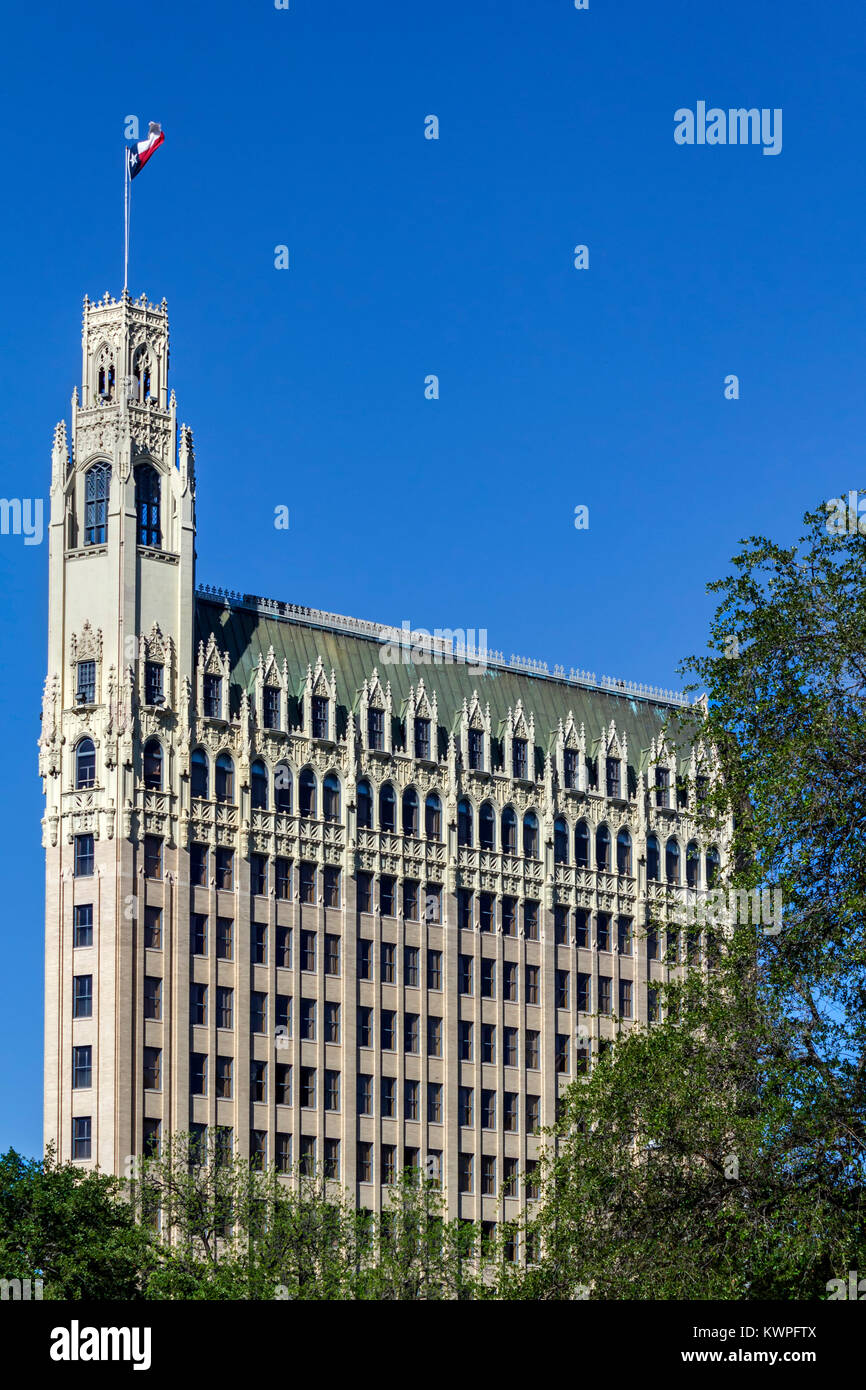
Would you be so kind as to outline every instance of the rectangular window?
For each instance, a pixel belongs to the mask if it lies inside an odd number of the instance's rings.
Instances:
[[[93,946],[93,904],[83,904],[74,906],[74,948]]]
[[[201,1026],[207,1026],[207,992],[208,988],[206,984],[193,982],[190,986],[190,1021],[192,1025]]]
[[[458,967],[459,989],[460,993],[466,995],[471,995],[473,992],[473,959],[470,955],[460,954],[459,959]]]
[[[259,1130],[250,1130],[250,1146],[249,1161],[251,1171],[264,1171],[267,1153],[267,1132]]]
[[[205,1096],[207,1092],[207,1058],[206,1054],[194,1052],[190,1056],[190,1090],[192,1095]]]
[[[619,759],[608,757],[606,760],[606,790],[608,798],[617,799],[621,797],[621,765]]]
[[[335,866],[328,865],[324,867],[323,878],[324,900],[326,907],[339,908],[341,903],[340,884],[340,869]]]
[[[275,997],[275,1031],[278,1039],[288,1039],[291,1035],[291,1007],[292,1001],[290,997],[278,992]],[[283,1046],[286,1044],[278,1042],[276,1046]]]
[[[300,1035],[302,1040],[315,1041],[316,1037],[316,1004],[315,1000],[303,998],[301,1002],[300,1017]]]
[[[494,1024],[482,1023],[481,1028],[481,1059],[483,1063],[493,1064],[496,1060],[496,1029]]]
[[[368,736],[367,745],[370,750],[379,751],[384,751],[385,713],[383,709],[369,708],[367,715],[367,732]]]
[[[503,991],[504,999],[508,1002],[516,1002],[518,997],[518,967],[516,962],[505,962],[503,968]]]
[[[484,956],[481,960],[481,975],[480,988],[482,998],[495,998],[496,991],[495,976],[495,960]]]
[[[647,960],[659,960],[659,939],[658,930],[654,927],[649,927],[646,932],[647,950]]]
[[[396,1080],[392,1077],[381,1077],[381,1108],[383,1117],[390,1118],[396,1118]]]
[[[413,1054],[417,1054],[419,1050],[419,1016],[416,1014],[408,1013],[404,1015],[404,1040],[405,1052]]]
[[[358,1169],[358,1181],[362,1183],[370,1183],[373,1181],[372,1164],[372,1144],[368,1142],[363,1142],[358,1145],[358,1155],[357,1159]]]
[[[306,1108],[315,1108],[316,1102],[316,1069],[309,1067],[301,1067],[300,1074],[301,1107]]]
[[[250,1064],[250,1097],[253,1102],[266,1102],[267,1098],[266,1084],[267,1080],[267,1065],[265,1061],[252,1060]]]
[[[508,1066],[515,1067],[519,1064],[518,1041],[518,1030],[514,1027],[506,1027],[504,1030],[503,1043],[503,1057],[504,1065]]]
[[[277,857],[275,863],[275,894],[277,899],[288,900],[291,892],[290,881],[290,861],[284,857]]]
[[[157,1091],[161,1090],[161,1050],[154,1047],[143,1047],[143,1073],[145,1089]]]
[[[144,943],[146,948],[161,950],[162,943],[161,922],[162,908],[146,906],[144,924]]]
[[[474,770],[484,770],[484,729],[469,729],[468,734],[468,745],[469,767]]]
[[[419,890],[420,886],[417,881],[405,880],[403,884],[403,915],[406,920],[415,921],[419,920]]]
[[[577,1008],[579,1012],[591,1012],[591,975],[582,972],[577,975]]]
[[[428,1122],[438,1124],[442,1122],[442,1086],[438,1083],[428,1083],[427,1092],[427,1114]]]
[[[361,938],[358,943],[358,967],[360,979],[370,980],[373,978],[372,961],[372,950],[373,942],[367,939]]]
[[[647,991],[647,1016],[649,1022],[658,1022],[660,1019],[660,1011],[658,993],[656,988],[648,986]]]
[[[216,925],[216,958],[229,960],[233,959],[233,919],[218,917]]]
[[[526,940],[538,941],[539,937],[539,904],[535,901],[526,901],[524,907],[524,929]]]
[[[419,948],[406,946],[404,950],[404,986],[412,988],[418,987],[419,982]]]
[[[324,1142],[324,1175],[325,1179],[339,1180],[340,1174],[340,1140],[335,1138],[326,1138]]]
[[[74,842],[74,877],[88,877],[94,874],[94,836],[90,834],[75,835]]]
[[[316,873],[316,865],[308,862],[302,862],[300,866],[300,901],[305,904],[315,904]]]
[[[93,1009],[93,991],[91,974],[73,976],[73,1018],[78,1019],[92,1017]]]
[[[253,922],[250,929],[251,933],[251,960],[253,964],[267,965],[267,928],[266,924]]]
[[[578,750],[566,748],[564,751],[564,782],[566,789],[576,789],[577,785],[578,761]]]
[[[611,929],[611,918],[609,914],[605,913],[599,913],[597,917],[596,936],[597,946],[599,950],[610,951]]]
[[[328,736],[328,698],[320,695],[313,695],[311,702],[311,708],[312,738],[326,740]]]
[[[325,1042],[332,1044],[340,1044],[340,1004],[335,1002],[326,1002],[324,1008],[325,1032]]]
[[[481,892],[479,900],[479,927],[482,932],[493,932],[495,928],[495,896],[487,892]]]
[[[473,1155],[466,1153],[459,1153],[459,1192],[462,1194],[471,1194],[473,1191]]]
[[[526,1003],[536,1005],[540,1002],[539,997],[539,966],[529,965],[526,968]]]
[[[204,844],[194,843],[190,846],[190,881],[192,886],[207,887],[208,846]]]
[[[291,1077],[292,1069],[290,1064],[280,1063],[275,1065],[274,1073],[275,1101],[276,1105],[291,1105]]]
[[[382,875],[379,882],[379,902],[382,915],[392,917],[395,913],[395,880],[392,876]]]
[[[655,771],[655,786],[656,806],[659,808],[669,808],[670,778],[670,771],[666,768],[657,767]]]
[[[516,911],[516,900],[510,896],[504,896],[502,900],[502,932],[504,936],[515,936]]]
[[[144,983],[144,1018],[161,1022],[162,1016],[162,981],[159,977],[145,976]]]
[[[92,1086],[92,1045],[74,1046],[72,1052],[72,1089],[86,1089]]]
[[[279,686],[267,685],[263,689],[263,705],[264,727],[268,729],[278,729],[280,725],[280,698],[281,692]]]
[[[77,662],[77,681],[76,704],[95,704],[96,666],[95,661],[88,661]]]
[[[527,1161],[526,1172],[526,1194],[528,1200],[537,1200],[539,1193],[537,1174],[538,1165],[536,1159],[531,1159]]]
[[[301,930],[301,971],[314,973],[316,969],[316,932],[308,930]]]
[[[275,936],[276,964],[278,968],[291,969],[291,947],[292,937],[291,928],[283,926],[277,926]]]
[[[428,1016],[428,1055],[434,1057],[442,1057],[442,1020],[440,1017]]]
[[[217,1059],[217,1099],[231,1099],[233,1094],[233,1058],[221,1055]]]
[[[226,891],[232,891],[234,882],[234,851],[225,847],[217,847],[215,852],[216,868],[215,876],[217,888]]]
[[[460,1059],[464,1061],[473,1061],[473,1024],[469,1021],[459,1021],[459,1037]]]
[[[568,924],[568,907],[563,904],[556,904],[554,908],[554,929],[555,943],[558,945],[569,945]]]
[[[417,760],[430,760],[430,720],[416,717],[414,721],[414,754]]]
[[[163,843],[161,837],[150,835],[144,835],[144,872],[146,878],[155,879],[162,879],[162,851]]]
[[[340,1072],[335,1070],[325,1070],[325,1111],[340,1111]]]
[[[617,932],[618,948],[620,955],[629,956],[632,954],[632,918],[620,916],[617,920]]]
[[[222,711],[221,707],[222,681],[220,676],[210,673],[205,673],[203,681],[204,713],[207,718],[221,718]]]
[[[505,1132],[513,1133],[518,1131],[518,1097],[517,1093],[506,1091],[503,1096],[503,1127]]]
[[[604,1014],[610,1014],[611,1010],[611,978],[606,976],[599,976],[598,985],[599,996],[598,999],[598,1005],[599,1013]]]
[[[589,913],[586,909],[578,908],[575,914],[575,927],[576,943],[578,947],[588,948],[590,944],[590,930]]]
[[[326,932],[325,939],[325,975],[340,976],[340,936]]]
[[[250,870],[251,892],[255,895],[267,895],[268,889],[268,860],[266,855],[255,853],[250,856]]]
[[[396,1015],[394,1011],[390,1010],[383,1010],[381,1017],[381,1046],[383,1050],[395,1050],[396,1044],[395,1038],[396,1034],[395,1023]]]
[[[491,1089],[484,1089],[481,1093],[481,1124],[484,1129],[496,1129],[496,1092]]]
[[[441,990],[442,986],[442,955],[441,951],[435,950],[428,950],[427,957],[427,988],[430,990]]]
[[[291,1171],[292,1161],[291,1134],[278,1132],[275,1137],[275,1161],[276,1167],[279,1172],[287,1173]]]
[[[558,969],[556,972],[556,1004],[557,1008],[566,1009],[570,1008],[569,973],[567,970]]]
[[[217,1027],[223,1029],[233,1029],[233,991],[231,987],[217,986]]]
[[[569,1038],[567,1034],[556,1034],[555,1039],[555,1069],[557,1074],[566,1074],[570,1071],[569,1056]]]
[[[359,1073],[357,1086],[358,1106],[359,1115],[371,1115],[373,1110],[373,1078],[370,1074]]]
[[[420,1083],[416,1080],[406,1080],[404,1087],[404,1099],[405,1119],[415,1121],[419,1119],[419,1097]]]
[[[513,753],[513,766],[512,770],[514,778],[524,780],[527,778],[527,740],[520,738],[513,739],[512,749]]]
[[[539,1057],[539,1033],[535,1030],[528,1030],[526,1034],[525,1048],[527,1069],[539,1069],[540,1064]]]
[[[504,1195],[511,1197],[515,1197],[517,1193],[518,1161],[513,1157],[506,1157],[503,1161],[503,1183]]]
[[[381,948],[381,978],[383,983],[391,984],[396,983],[395,945],[392,943],[383,942]]]
[[[386,1185],[393,1185],[396,1180],[396,1150],[394,1145],[384,1145],[382,1149],[382,1182]]]
[[[425,913],[424,920],[429,924],[437,924],[442,922],[442,905],[441,901],[442,885],[428,882],[425,903]]]
[[[462,1085],[459,1089],[459,1100],[458,1104],[459,1118],[459,1124],[464,1127],[470,1127],[474,1124],[473,1113],[473,1089]]]
[[[539,1127],[540,1108],[540,1097],[532,1095],[527,1095],[526,1102],[527,1132],[532,1133]]]
[[[164,666],[160,663],[148,661],[145,664],[145,703],[149,705],[160,705],[164,703]]]
[[[314,1176],[316,1165],[316,1136],[302,1135],[300,1141],[300,1173],[305,1176]]]
[[[462,888],[458,890],[458,926],[462,929],[471,930],[473,925],[473,895],[470,890]]]
[[[73,1118],[72,1159],[91,1159],[91,1116],[79,1116]]]
[[[359,1047],[372,1047],[372,1024],[373,1012],[370,1007],[359,1007],[357,1016],[358,1042]]]
[[[372,901],[372,874],[365,872],[360,872],[357,876],[357,903],[359,912],[370,912]]]
[[[622,979],[620,982],[620,1005],[619,1012],[621,1017],[629,1019],[632,1017],[632,981]]]

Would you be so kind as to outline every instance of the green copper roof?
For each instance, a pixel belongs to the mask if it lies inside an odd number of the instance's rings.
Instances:
[[[394,715],[402,715],[410,687],[423,679],[427,693],[436,692],[440,725],[451,731],[459,719],[464,699],[470,702],[476,689],[483,708],[489,702],[493,737],[497,736],[508,711],[522,701],[527,718],[534,714],[537,745],[547,751],[562,719],[564,725],[571,710],[578,728],[585,723],[588,752],[613,719],[618,733],[627,735],[630,763],[640,769],[651,743],[679,701],[603,688],[538,671],[519,669],[491,659],[483,671],[464,661],[383,663],[380,626],[246,596],[210,597],[200,591],[196,598],[196,642],[207,643],[212,632],[220,649],[228,651],[232,672],[234,707],[242,690],[252,691],[260,652],[265,661],[272,646],[279,667],[287,663],[290,690],[299,696],[309,666],[314,668],[320,655],[327,675],[334,669],[343,730],[348,709],[357,709],[361,689],[376,667],[383,686],[390,681]],[[671,742],[682,742],[671,729]]]

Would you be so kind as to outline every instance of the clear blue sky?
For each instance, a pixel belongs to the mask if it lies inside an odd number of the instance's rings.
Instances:
[[[266,1],[150,4],[124,9],[72,3],[6,7],[0,60],[5,214],[0,223],[3,313],[0,496],[47,496],[52,432],[79,377],[81,297],[121,289],[123,120],[161,121],[167,140],[134,186],[130,292],[169,301],[178,414],[196,431],[200,580],[400,625],[486,628],[493,648],[670,686],[682,655],[703,646],[711,607],[703,585],[724,572],[741,536],[758,531],[790,537],[804,508],[863,482],[864,22],[851,0],[729,0],[724,6],[596,0],[582,13],[569,0],[293,1],[287,12]],[[43,875],[36,745],[45,660],[47,548],[0,535],[4,756],[5,934],[0,1009],[0,1145],[40,1151]],[[675,145],[674,111],[697,104],[783,108],[783,150]],[[574,270],[572,248],[589,245],[590,269]],[[290,531],[273,529],[276,505],[290,506]],[[589,505],[590,530],[574,530],[574,507]],[[739,375],[740,400],[724,400],[726,374]],[[424,400],[424,378],[439,375],[440,400]],[[424,117],[439,117],[440,140],[424,140]],[[276,244],[290,248],[290,270],[274,269]]]

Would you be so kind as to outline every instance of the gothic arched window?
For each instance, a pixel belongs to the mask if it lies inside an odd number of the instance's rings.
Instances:
[[[90,737],[85,737],[78,743],[75,754],[75,783],[76,789],[86,789],[94,787],[96,783],[96,764],[95,745]]]
[[[207,756],[203,748],[197,748],[192,752],[191,763],[191,796],[198,798],[207,799],[209,794],[209,769]]]
[[[539,846],[538,818],[534,812],[528,811],[523,818],[523,850],[526,857],[536,859],[540,856],[538,852]]]
[[[485,802],[480,809],[479,816],[479,844],[481,848],[491,850],[495,848],[495,814],[493,808],[489,802]]]
[[[596,834],[596,868],[600,871],[610,871],[610,850],[611,844],[610,833],[606,825],[600,825]]]
[[[720,858],[718,850],[713,846],[707,853],[705,862],[706,880],[706,885],[708,889],[714,887],[717,881],[720,869]]]
[[[275,769],[274,778],[274,793],[275,807],[277,811],[290,813],[292,809],[292,774],[290,768],[284,763],[279,763]]]
[[[699,847],[696,841],[690,841],[687,846],[686,851],[686,882],[688,887],[697,888],[699,875],[700,861],[700,852]]]
[[[299,812],[301,816],[315,818],[317,814],[317,791],[315,775],[311,768],[307,767],[302,772],[299,779]]]
[[[215,788],[215,797],[218,802],[232,802],[234,798],[234,763],[229,753],[223,752],[218,757],[216,761]]]
[[[149,790],[162,790],[163,753],[161,745],[156,738],[146,741],[143,752],[143,769],[145,788]]]
[[[325,777],[323,785],[323,818],[328,821],[338,821],[340,816],[341,791],[339,777],[332,772]]]
[[[504,809],[502,815],[502,852],[509,854],[517,854],[517,819],[514,810],[509,806]]]
[[[396,796],[392,785],[387,782],[381,787],[379,798],[379,812],[380,830],[391,832],[396,831]]]
[[[107,522],[109,493],[111,470],[107,463],[97,463],[88,470],[85,476],[85,545],[105,544],[107,537]]]
[[[575,861],[577,868],[589,868],[589,834],[587,824],[581,820],[577,825],[575,831]]]
[[[623,828],[619,832],[617,838],[617,873],[631,876],[632,870],[632,844],[631,837],[627,829]]]
[[[407,788],[403,795],[402,802],[402,818],[404,835],[418,837],[419,821],[419,801],[417,793],[413,788]]]
[[[366,780],[361,780],[357,786],[357,803],[358,825],[359,829],[373,829],[373,800],[370,785]]]
[[[554,824],[554,857],[556,863],[567,864],[569,857],[569,836],[567,823],[564,818],[558,817]]]
[[[428,840],[441,841],[441,801],[437,794],[432,792],[426,797],[425,810],[425,830]]]
[[[666,847],[666,878],[668,883],[678,884],[680,881],[680,849],[677,841],[672,836],[668,841]]]
[[[458,844],[462,846],[471,847],[473,843],[473,815],[471,803],[463,797],[458,804]]]
[[[251,764],[251,802],[253,810],[268,810],[268,775],[265,763],[258,758]]]
[[[660,852],[658,838],[654,835],[650,835],[647,840],[647,878],[651,881],[657,881],[660,876]]]
[[[160,480],[157,472],[149,463],[136,468],[135,477],[136,511],[137,523],[137,539],[139,545],[158,548],[161,544],[160,511]]]

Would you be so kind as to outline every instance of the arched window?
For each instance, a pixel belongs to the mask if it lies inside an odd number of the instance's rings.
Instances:
[[[672,836],[668,841],[666,847],[666,879],[668,883],[678,884],[680,880],[680,849],[677,841]]]
[[[111,469],[107,463],[97,463],[88,470],[85,476],[85,545],[105,544],[107,537],[107,520]]]
[[[253,810],[268,810],[268,775],[265,763],[261,760],[255,760],[251,766],[251,802]]]
[[[143,752],[143,769],[145,788],[151,790],[161,790],[162,786],[163,754],[161,745],[156,738],[146,741]]]
[[[471,804],[465,797],[458,804],[458,844],[462,846],[471,847],[473,843],[473,814]]]
[[[564,818],[558,817],[554,824],[554,855],[556,863],[564,864],[568,863],[569,855],[569,836],[567,823]]]
[[[512,807],[508,806],[503,810],[501,823],[502,829],[502,852],[513,855],[517,853],[517,817]]]
[[[234,798],[234,763],[229,753],[223,752],[218,757],[216,761],[215,784],[215,797],[218,802],[232,802]]]
[[[317,814],[317,789],[315,776],[311,768],[307,767],[301,773],[299,779],[299,815],[306,817],[315,818]]]
[[[650,835],[647,840],[647,878],[651,881],[658,881],[660,877],[660,852],[658,838],[654,835]]]
[[[441,801],[437,793],[429,793],[426,799],[425,806],[425,832],[428,839],[435,841],[441,841]]]
[[[707,853],[705,862],[706,882],[707,889],[714,887],[717,881],[720,870],[720,858],[718,850],[712,846]]]
[[[149,463],[136,468],[135,481],[137,527],[138,544],[142,546],[157,547],[161,545],[160,512],[160,480],[157,472]]]
[[[623,828],[618,832],[617,841],[617,873],[625,875],[632,875],[632,842],[630,834],[627,829]]]
[[[575,861],[577,868],[589,868],[589,834],[587,824],[583,821],[579,821],[575,830]]]
[[[698,884],[700,863],[700,852],[698,844],[693,840],[688,843],[686,850],[686,883],[689,888],[697,888]]]
[[[407,788],[403,795],[402,802],[402,823],[404,835],[417,837],[419,832],[419,798],[414,788]]]
[[[136,354],[133,367],[133,372],[136,385],[136,397],[142,403],[147,401],[151,393],[151,380],[150,359],[146,348],[142,346]]]
[[[379,815],[380,831],[394,832],[396,828],[396,797],[393,786],[389,782],[385,782],[380,789],[379,798]]]
[[[596,867],[598,871],[610,871],[610,858],[611,840],[610,833],[606,825],[600,825],[596,833]]]
[[[341,790],[339,778],[334,772],[329,772],[323,781],[323,816],[326,821],[339,821],[341,813]]]
[[[539,855],[539,836],[537,815],[530,810],[523,818],[523,852],[526,857],[537,859]]]
[[[285,763],[281,763],[276,766],[274,776],[274,798],[275,808],[278,812],[291,813],[292,809],[292,785],[293,781],[291,770]]]
[[[76,789],[86,789],[94,787],[96,783],[96,762],[95,745],[90,737],[85,737],[78,743],[75,754],[75,783]]]
[[[191,763],[191,796],[198,798],[207,799],[209,795],[209,767],[207,755],[202,748],[197,748],[192,752]]]
[[[485,802],[480,808],[479,817],[479,844],[482,849],[495,849],[495,814],[493,808],[489,802]]]
[[[370,785],[366,780],[361,780],[357,786],[357,800],[358,828],[363,829],[373,829],[373,800]]]

